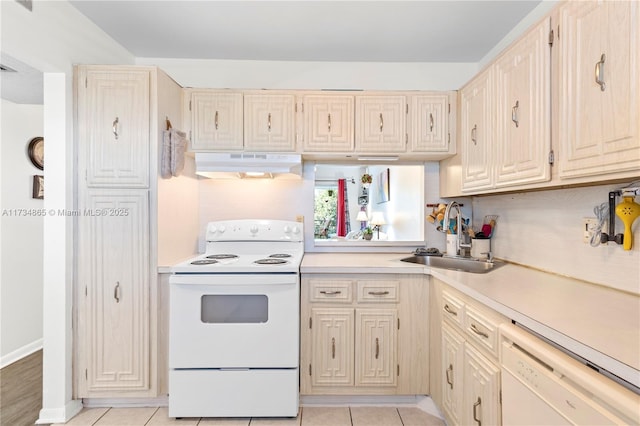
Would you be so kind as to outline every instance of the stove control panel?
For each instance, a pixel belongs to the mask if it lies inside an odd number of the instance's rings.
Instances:
[[[229,221],[223,221],[209,222],[207,226],[206,237],[206,241],[290,241],[299,242],[303,241],[303,235],[301,224],[293,221],[273,220],[231,220]]]

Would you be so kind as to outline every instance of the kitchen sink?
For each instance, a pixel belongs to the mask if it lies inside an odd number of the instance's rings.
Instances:
[[[471,258],[452,257],[442,256],[425,256],[416,255],[401,259],[401,261],[421,264],[432,267],[474,273],[486,273],[506,264],[502,261],[496,260],[490,261]]]

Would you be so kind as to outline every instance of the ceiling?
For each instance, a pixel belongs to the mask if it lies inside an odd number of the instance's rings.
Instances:
[[[541,0],[464,1],[460,0],[400,1],[322,1],[304,0],[274,1],[226,1],[204,0],[193,1],[153,0],[81,0],[69,2],[137,58],[174,58],[282,61],[397,62],[478,62],[529,13],[539,4]],[[2,54],[1,62],[19,72],[13,73],[2,72],[2,98],[18,103],[42,103],[42,74],[15,59]]]

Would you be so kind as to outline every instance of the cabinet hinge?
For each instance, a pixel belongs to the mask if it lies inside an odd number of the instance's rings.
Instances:
[[[451,105],[452,104],[448,103],[448,114],[452,113],[451,112]]]
[[[311,377],[312,373],[312,367],[310,363],[309,365],[309,374]]]
[[[192,102],[190,99],[189,104],[189,111],[192,111]]]
[[[554,32],[552,28],[549,33],[549,37],[548,42],[550,46],[553,46],[554,38]]]
[[[448,134],[447,143],[450,144],[450,131]]]
[[[312,326],[312,317],[310,317],[309,320],[309,327],[311,330]]]
[[[397,328],[399,331],[400,327],[400,318],[397,318]]]
[[[551,150],[548,157],[549,164],[553,165],[554,163],[555,158],[554,156],[554,152],[555,151]]]
[[[88,369],[85,369],[85,380],[88,380]]]
[[[406,115],[407,114],[409,113],[408,104],[405,104]]]
[[[397,365],[397,376],[401,375],[400,374],[400,367],[398,363]]]
[[[86,285],[85,288],[85,296],[88,296],[88,290]]]
[[[408,144],[408,133],[405,133],[405,144]]]
[[[189,140],[192,140],[192,132],[190,129],[189,134]]]
[[[502,404],[502,390],[500,390],[499,393],[499,403]]]
[[[88,77],[85,77],[85,88],[88,88]]]

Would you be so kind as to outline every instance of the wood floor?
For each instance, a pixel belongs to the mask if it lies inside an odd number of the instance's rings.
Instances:
[[[38,418],[42,403],[42,349],[1,369],[0,370],[0,426],[32,426]]]
[[[98,408],[84,409],[75,417],[64,425],[73,426],[161,426],[165,425],[188,426],[445,426],[444,421],[417,408],[409,407],[366,407],[301,407],[300,412],[297,418],[281,418],[277,419],[255,418],[216,419],[212,418],[192,418],[176,420],[168,417],[166,407],[154,408]]]

